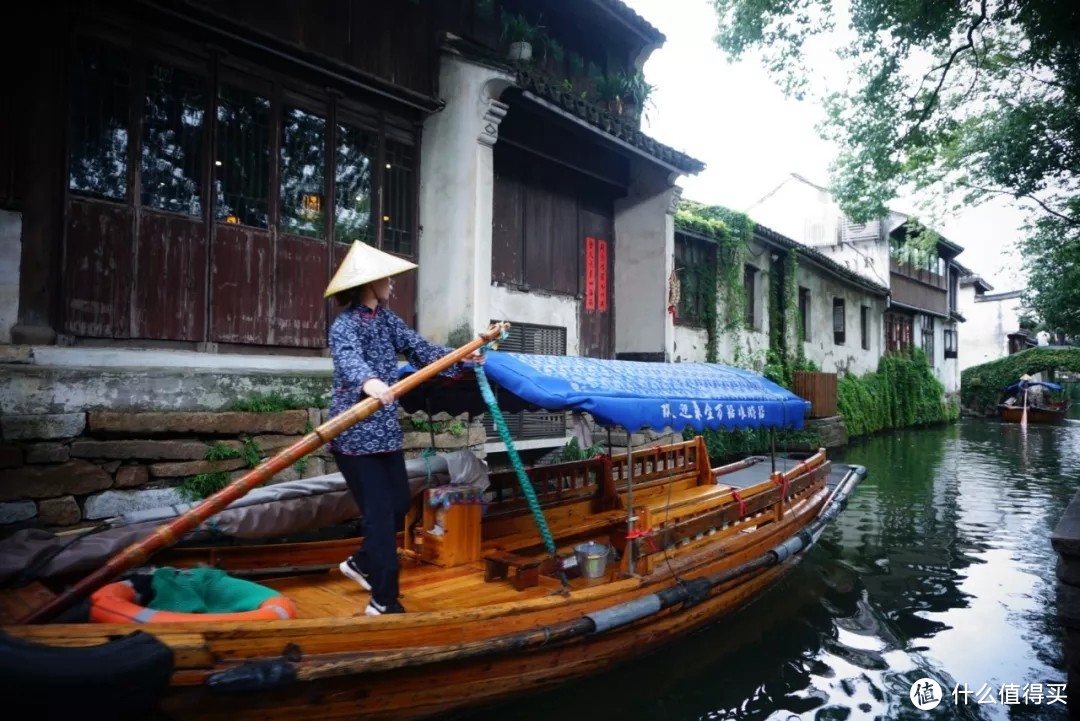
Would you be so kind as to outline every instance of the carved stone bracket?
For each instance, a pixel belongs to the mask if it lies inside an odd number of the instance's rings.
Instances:
[[[679,186],[675,185],[670,189],[669,204],[666,214],[673,215],[677,212],[679,203],[682,197],[683,189]]]
[[[478,141],[482,144],[489,146],[493,146],[497,141],[498,137],[498,128],[502,120],[509,110],[509,105],[494,99],[489,99],[481,123],[481,131],[478,137]]]

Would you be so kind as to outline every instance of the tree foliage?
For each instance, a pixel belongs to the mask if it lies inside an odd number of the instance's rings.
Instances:
[[[756,0],[713,0],[719,21],[716,43],[734,59],[755,50],[784,90],[795,97],[817,96],[828,112],[821,132],[841,149],[832,169],[832,188],[844,212],[858,222],[885,216],[887,203],[903,192],[970,205],[1001,194],[1030,203],[1033,213],[1029,238],[1022,244],[1031,279],[1031,304],[1046,321],[1078,310],[1075,274],[1045,272],[1062,260],[1058,246],[1075,245],[1080,227],[1080,113],[1080,6],[1073,0]],[[835,49],[846,72],[843,89],[815,87],[812,80],[824,74],[807,59]],[[1075,250],[1063,251],[1075,270]]]

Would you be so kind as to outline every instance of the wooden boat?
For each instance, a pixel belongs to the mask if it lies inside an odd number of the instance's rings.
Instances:
[[[1068,410],[1068,402],[1054,403],[1049,407],[1027,407],[1027,423],[1054,424],[1063,422],[1067,416]],[[1010,423],[1022,423],[1025,408],[1012,406],[999,406],[1001,420]]]
[[[178,567],[208,564],[257,581],[293,601],[298,617],[288,620],[129,624],[49,623],[36,592],[54,612],[65,605],[52,590],[39,586],[22,593],[31,621],[3,626],[0,677],[17,686],[36,718],[107,709],[111,719],[157,707],[171,719],[414,719],[518,697],[612,667],[733,612],[772,585],[804,556],[867,472],[856,466],[829,482],[832,466],[823,449],[802,460],[755,457],[713,469],[700,435],[593,459],[528,469],[525,487],[514,472],[492,474],[481,504],[463,488],[428,488],[417,501],[400,536],[402,602],[408,614],[364,617],[368,594],[335,567],[356,548],[356,539],[224,547],[159,547],[155,562]],[[585,540],[611,547],[614,559],[598,574],[576,562],[575,548]],[[783,399],[764,416],[787,413],[800,424],[805,403],[760,378],[752,387]],[[520,386],[512,391],[520,398],[540,398]],[[716,394],[702,393],[697,402],[715,401]],[[179,519],[171,524],[173,536],[184,528]],[[729,384],[739,379],[723,369]],[[499,376],[513,385],[513,373]]]
[[[1015,403],[1011,404],[1002,403],[998,405],[1001,421],[1013,423],[1023,423],[1054,424],[1063,422],[1067,416],[1069,407],[1069,399],[1062,395],[1063,386],[1051,382],[1033,381],[1027,377],[1005,389],[1005,396],[1015,399]],[[1044,388],[1051,393],[1057,394],[1057,398],[1048,395],[1046,400],[1037,405],[1028,401],[1028,394],[1033,387]]]

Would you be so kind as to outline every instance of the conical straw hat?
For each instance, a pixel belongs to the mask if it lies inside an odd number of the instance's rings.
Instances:
[[[355,241],[325,290],[324,297],[328,297],[347,289],[363,285],[370,282],[395,275],[416,268],[416,264],[373,247],[361,241]]]

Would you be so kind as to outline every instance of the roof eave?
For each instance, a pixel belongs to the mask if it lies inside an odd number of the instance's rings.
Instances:
[[[561,108],[552,102],[528,90],[522,89],[522,97],[551,111],[614,144],[672,172],[681,175],[697,175],[705,169],[705,164],[701,161],[686,155],[688,162],[678,165],[668,162],[625,140],[607,132],[586,120]]]

